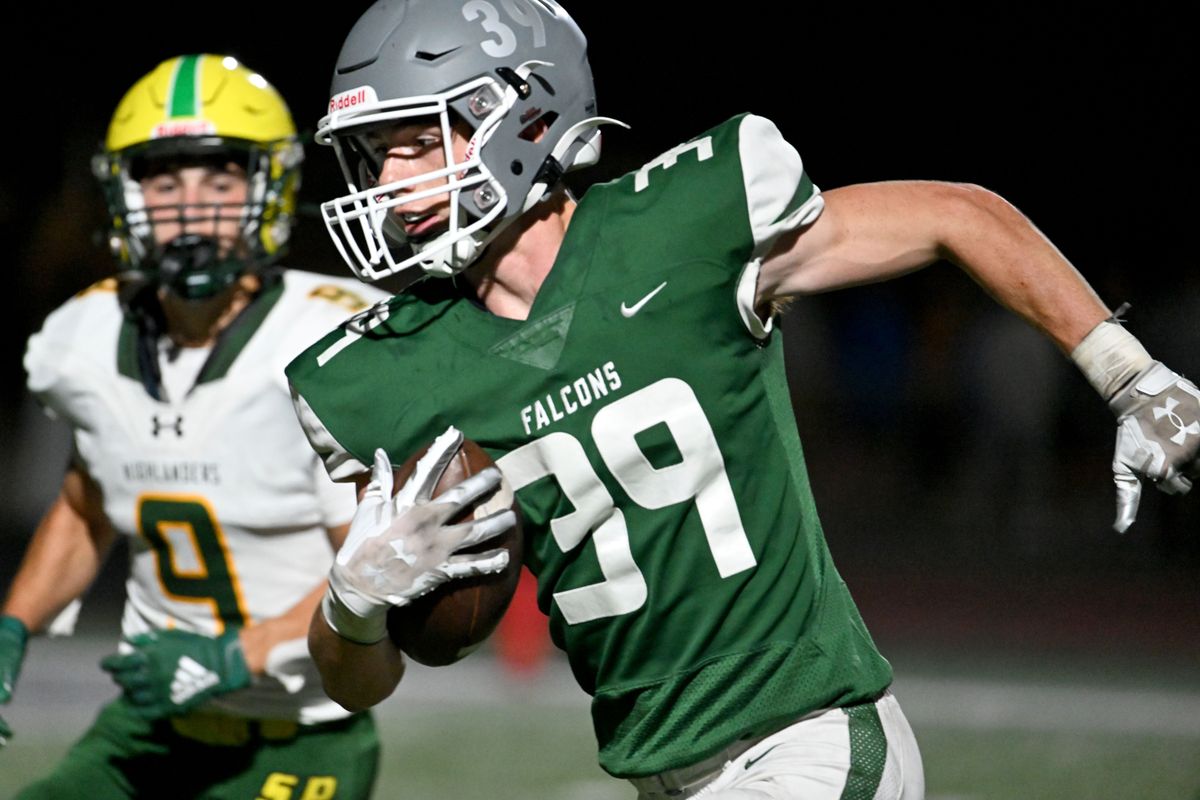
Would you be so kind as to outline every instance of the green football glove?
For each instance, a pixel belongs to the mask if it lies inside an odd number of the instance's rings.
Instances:
[[[121,652],[105,657],[100,666],[110,673],[141,716],[152,719],[183,714],[213,697],[243,688],[250,684],[250,677],[236,629],[215,638],[179,630],[170,630],[138,635],[128,640]]]
[[[13,616],[0,616],[0,704],[10,702],[25,654],[28,632],[24,624]],[[2,718],[0,718],[0,749],[7,744],[8,739],[12,737],[12,730]]]

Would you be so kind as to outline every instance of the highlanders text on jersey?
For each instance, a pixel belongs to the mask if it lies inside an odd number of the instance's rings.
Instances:
[[[127,637],[154,629],[176,628],[210,635],[284,613],[323,581],[332,558],[326,527],[348,523],[355,505],[352,487],[333,485],[302,437],[282,372],[289,359],[348,316],[384,296],[353,281],[286,270],[225,330],[189,393],[155,400],[143,385],[135,328],[122,314],[111,279],[84,291],[55,311],[30,340],[25,359],[30,388],[49,411],[72,425],[76,458],[103,490],[104,511],[116,530],[130,538],[131,566],[122,631]],[[325,697],[303,641],[290,654],[286,646],[273,651],[267,677],[245,690],[217,698],[207,707],[235,715],[295,719],[309,724],[347,715]]]
[[[525,519],[527,563],[538,576],[540,601],[582,687],[591,693],[602,767],[617,776],[647,775],[697,762],[744,735],[766,732],[815,710],[875,698],[891,681],[890,667],[877,652],[829,556],[813,503],[786,386],[780,339],[753,311],[758,265],[779,235],[816,220],[824,205],[793,148],[763,118],[742,115],[671,151],[618,181],[591,188],[574,213],[559,254],[525,321],[496,318],[454,293],[450,282],[427,281],[395,299],[360,330],[328,336],[287,368],[305,430],[335,479],[364,473],[378,445],[398,464],[452,423],[495,456],[518,496]]]

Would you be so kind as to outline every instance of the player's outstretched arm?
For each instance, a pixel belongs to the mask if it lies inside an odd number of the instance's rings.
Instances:
[[[844,187],[824,192],[825,210],[811,225],[781,240],[763,262],[758,293],[760,302],[797,294],[808,294],[893,278],[943,259],[958,265],[996,299],[1052,338],[1064,353],[1070,353],[1095,326],[1111,314],[1071,264],[1029,220],[1003,198],[977,186],[929,181],[897,181]]]
[[[1111,312],[1055,246],[1021,213],[996,194],[972,185],[907,181],[848,186],[824,193],[825,211],[814,223],[780,240],[762,264],[757,297],[760,302],[888,279],[944,259],[958,265],[998,301],[1047,335],[1076,363],[1118,416],[1119,428],[1113,466],[1118,498],[1117,531],[1128,529],[1136,514],[1142,477],[1149,479],[1165,492],[1182,493],[1190,489],[1189,475],[1194,476],[1200,439],[1200,398],[1194,385],[1152,360],[1138,342],[1111,318]]]
[[[28,635],[42,631],[71,602],[82,595],[95,578],[116,536],[103,514],[99,489],[81,469],[73,467],[66,472],[59,495],[44,515],[33,536],[6,598],[0,618],[0,705],[11,699],[23,659]],[[0,718],[0,747],[13,734],[5,722]]]

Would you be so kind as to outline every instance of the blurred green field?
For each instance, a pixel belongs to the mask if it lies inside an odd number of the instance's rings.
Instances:
[[[1028,800],[1064,800],[1068,798],[1093,798],[1097,800],[1200,800],[1200,737],[1058,732],[980,731],[924,726],[918,733],[925,761],[930,800],[995,800],[1021,798]]]
[[[574,712],[518,705],[439,710],[422,707],[383,717],[384,762],[376,796],[380,800],[495,800],[499,798],[543,798],[550,800],[632,800],[634,794],[628,785],[605,776],[595,764],[591,734],[585,719]],[[1200,737],[974,730],[924,725],[917,730],[925,759],[929,800],[983,800],[1091,798],[1095,800],[1200,800]],[[61,736],[21,740],[20,749],[0,754],[0,797],[11,798],[22,784],[50,769],[69,741]]]
[[[1031,662],[1020,668],[992,660],[990,670],[972,663],[904,654],[915,671],[898,673],[896,691],[917,733],[924,757],[929,800],[1064,800],[1200,800],[1200,689],[1191,669],[1141,671],[1122,666],[1112,675]],[[573,684],[566,668],[558,659],[534,682],[508,680],[493,659],[482,653],[458,666],[441,670],[414,669],[395,696],[377,710],[385,752],[376,800],[509,800],[633,800],[629,785],[608,777],[596,766],[586,698]],[[0,753],[0,800],[11,798],[19,787],[50,769],[112,690],[94,664],[106,643],[85,638],[66,642],[36,642],[13,705],[2,710],[18,734],[10,747]]]
[[[925,760],[929,800],[1063,800],[1067,798],[1126,800],[1200,800],[1200,738],[973,730],[922,726],[918,733]],[[527,712],[515,709],[472,713],[457,711],[448,715],[421,713],[411,720],[411,730],[392,723],[387,726],[388,753],[379,797],[412,800],[531,798],[570,800],[633,799],[632,789],[602,775],[592,760],[590,732],[576,721],[548,711]]]

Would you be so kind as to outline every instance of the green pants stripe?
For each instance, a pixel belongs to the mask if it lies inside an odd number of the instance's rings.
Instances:
[[[875,704],[866,704],[843,709],[848,718],[851,756],[849,774],[840,800],[872,800],[880,784],[887,754],[887,741]]]

